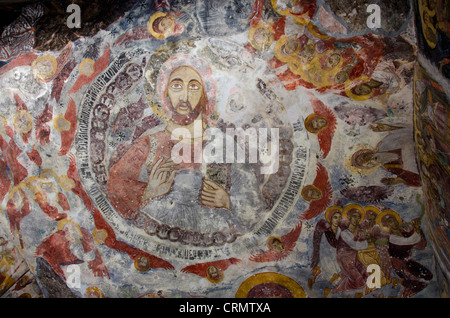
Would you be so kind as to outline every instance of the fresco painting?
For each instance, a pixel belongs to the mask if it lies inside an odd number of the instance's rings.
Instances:
[[[93,4],[77,0],[82,13],[80,28],[68,28],[64,2],[53,8],[39,2],[16,10],[16,19],[3,27],[0,40],[0,180],[2,259],[0,266],[2,297],[147,298],[375,298],[424,298],[447,297],[449,284],[448,173],[448,18],[446,1],[404,1],[393,9],[391,2],[377,1],[383,23],[377,30],[367,27],[369,1],[360,1],[355,8],[341,1],[271,0],[234,1],[138,0]]]

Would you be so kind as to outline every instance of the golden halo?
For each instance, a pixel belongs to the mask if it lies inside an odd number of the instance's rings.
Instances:
[[[58,179],[55,179],[51,177],[51,174],[49,174],[42,177],[40,177],[39,184],[39,186],[42,192],[46,194],[57,194],[58,192]]]
[[[59,178],[59,182],[62,188],[67,191],[71,191],[75,186],[76,185],[74,180],[66,175],[61,175]]]
[[[207,273],[206,278],[212,283],[218,283],[222,281],[224,277],[224,273],[221,270],[214,266],[211,266],[207,269]],[[209,268],[211,267],[215,267],[217,270],[219,274],[219,277],[211,277],[211,276],[209,272]]]
[[[325,217],[330,224],[331,222],[331,215],[330,215],[332,211],[338,210],[342,215],[343,213],[343,209],[341,207],[337,206],[331,206],[327,208],[325,212]]]
[[[147,96],[147,100],[152,109],[156,116],[158,116],[163,122],[167,122],[169,120],[163,108],[160,104],[152,102],[152,98],[153,96],[152,94],[148,94]],[[147,77],[147,81],[151,81],[148,79]]]
[[[348,205],[344,207],[343,212],[343,218],[344,218],[348,219],[348,215],[347,215],[349,211],[353,209],[358,209],[356,210],[360,211],[361,215],[360,224],[365,217],[365,213],[364,209],[361,205],[357,204],[348,204]]]
[[[42,202],[42,200],[45,200],[44,191],[42,188],[42,183],[43,179],[40,177],[35,176],[31,176],[19,184],[24,186],[30,190],[31,190],[35,200]]]
[[[378,215],[380,212],[381,211],[377,208],[373,206],[368,206],[364,207],[364,209],[366,213],[367,216],[368,212],[374,212],[378,217]]]
[[[32,63],[33,72],[36,74],[36,77],[42,80],[47,80],[51,78],[56,72],[57,68],[57,62],[56,58],[50,55],[44,55],[35,59]],[[39,68],[39,63],[46,63],[49,67],[49,69],[45,69]]]
[[[79,73],[84,75],[89,76],[93,74],[94,72],[94,66],[95,62],[91,59],[87,58],[80,63],[79,68]]]
[[[106,240],[108,236],[108,234],[106,230],[104,229],[93,228],[95,229],[92,231],[92,235],[95,241],[100,244],[103,244]]]
[[[402,222],[402,220],[398,213],[390,209],[388,210],[386,210],[378,214],[376,221],[379,226],[386,232],[388,232],[390,231],[389,227],[385,226],[382,221],[383,221],[383,218],[387,215],[392,215],[398,222],[400,225]]]
[[[74,223],[73,221],[68,218],[66,218],[61,220],[60,220],[57,225],[57,229],[58,231],[63,229],[66,224],[70,222]]]
[[[168,14],[164,12],[156,12],[156,13],[152,15],[148,23],[148,29],[151,34],[156,38],[161,39],[163,39],[170,35],[174,31],[175,25],[172,20],[172,23],[170,27],[170,29],[163,33],[160,33],[156,31],[153,27],[153,23],[159,18],[166,17]]]
[[[276,236],[270,236],[266,241],[266,245],[269,250],[274,250],[278,252],[284,252],[285,248],[284,244],[282,242],[280,237]],[[282,251],[275,250],[272,244],[273,240],[274,242],[275,240],[279,241],[281,243],[282,247]]]
[[[295,36],[289,36],[284,35],[280,37],[280,38],[275,44],[274,49],[274,53],[276,58],[283,62],[288,63],[296,59],[298,54],[300,51],[300,43],[296,42],[298,43],[297,47],[293,52],[289,53],[285,52],[283,48],[288,42],[293,37],[295,38]]]
[[[293,16],[294,21],[301,25],[307,25],[310,21],[311,20],[307,19],[301,17],[297,15],[291,14],[292,18]],[[307,16],[306,13],[305,16]]]
[[[51,169],[43,169],[40,174],[39,177],[42,178],[52,178],[56,181],[60,180],[59,179],[55,171]]]
[[[53,123],[54,127],[57,131],[61,133],[61,132],[70,130],[71,124],[70,122],[65,119],[64,115],[60,114],[54,118]]]
[[[379,168],[380,164],[378,164],[371,168],[365,169],[357,167],[352,165],[352,158],[355,153],[362,150],[370,150],[374,152],[377,150],[376,148],[365,144],[361,144],[355,146],[351,148],[352,152],[350,156],[346,158],[345,159],[345,163],[349,171],[356,174],[362,175],[366,175],[370,174],[374,172]]]
[[[290,14],[290,13],[289,9],[281,10],[277,7],[277,0],[271,0],[271,3],[274,10],[281,15],[285,16]]]
[[[94,296],[97,298],[103,298],[105,297],[103,293],[98,287],[92,286],[93,287],[88,287],[85,294],[87,297]]]
[[[57,229],[58,231],[63,230],[64,227],[69,223],[74,225],[81,237],[83,234],[80,227],[78,223],[77,223],[73,220],[69,218],[65,218],[59,221],[58,220]]]
[[[21,184],[28,188],[32,190],[34,190],[37,185],[41,179],[40,177],[36,176],[33,176],[29,177],[25,180],[21,182]]]
[[[246,298],[251,289],[256,286],[260,284],[267,283],[275,283],[280,285],[288,289],[294,298],[306,298],[307,296],[305,292],[301,286],[294,280],[287,276],[278,273],[270,272],[266,272],[262,273],[256,274],[248,278],[241,284],[236,293],[235,298]]]
[[[25,134],[31,131],[33,124],[33,119],[30,113],[26,110],[19,110],[14,116],[14,126],[17,131],[22,134]]]
[[[326,128],[328,126],[328,122],[325,118],[314,113],[311,114],[306,117],[304,125],[307,131],[315,134]],[[315,117],[321,118],[326,120],[326,125],[318,129],[311,129],[309,124]]]
[[[320,197],[319,200],[322,196],[322,191],[315,186],[313,185],[307,185],[303,187],[301,191],[301,195],[303,199],[309,202],[309,201],[318,200],[318,199],[307,198],[305,195],[305,191],[309,188],[312,188],[316,190],[320,193]]]
[[[290,8],[282,10],[277,7],[277,0],[271,0],[271,3],[274,10],[279,14],[283,16],[287,16],[289,15],[298,23],[302,25],[306,25],[310,22],[309,19],[306,19],[302,18],[298,15],[292,13],[289,9]],[[301,15],[304,16],[305,14]]]
[[[331,37],[324,33],[319,29],[310,21],[309,22],[307,25],[308,29],[311,33],[311,34],[320,39],[327,39]]]
[[[17,193],[19,195],[20,199],[19,203],[14,200],[13,203],[15,204],[16,208],[22,207],[24,195],[21,188],[21,184],[18,185],[11,188],[8,194],[8,201],[14,199],[14,195]]]
[[[265,25],[264,23],[260,22],[254,27],[250,28],[248,37],[249,41],[253,48],[254,48],[261,51],[267,49],[272,45],[273,41],[273,36],[271,28]],[[255,41],[255,38],[256,32],[261,29],[264,30],[268,36],[268,40],[264,43],[259,43]]]
[[[354,88],[359,85],[365,84],[364,82],[360,82],[360,79],[358,80],[359,79],[355,80],[346,87],[345,92],[348,97],[354,100],[360,101],[364,101],[370,99],[374,94],[374,90],[372,89],[370,93],[365,95],[360,95],[356,94],[351,90]],[[359,84],[355,85],[351,85],[357,82]]]
[[[134,265],[137,270],[141,272],[145,272],[149,270],[151,263],[150,265],[150,260],[144,255],[140,255],[142,256],[137,257],[134,262]],[[145,266],[141,266],[139,263],[139,261],[142,259],[147,259],[147,264]]]

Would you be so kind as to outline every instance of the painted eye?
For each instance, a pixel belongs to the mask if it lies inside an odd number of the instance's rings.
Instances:
[[[182,84],[180,83],[172,83],[171,86],[171,88],[177,90],[182,89]]]
[[[190,84],[189,87],[190,90],[192,90],[196,91],[200,89],[199,85],[195,84]]]

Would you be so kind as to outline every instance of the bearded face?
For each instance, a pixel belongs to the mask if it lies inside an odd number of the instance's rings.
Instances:
[[[170,76],[166,94],[170,102],[170,106],[172,111],[172,120],[181,125],[188,125],[198,118],[201,113],[204,102],[203,85],[202,79],[196,70],[189,66],[181,66],[173,71]]]

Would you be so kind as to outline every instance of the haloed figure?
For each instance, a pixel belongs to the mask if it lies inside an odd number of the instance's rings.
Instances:
[[[318,132],[326,127],[328,123],[326,119],[320,116],[315,114],[311,114],[306,118],[305,122],[305,126],[308,131],[313,133],[317,133]]]
[[[340,274],[341,279],[337,286],[332,291],[336,293],[361,289],[365,286],[368,275],[366,269],[358,258],[358,251],[366,250],[368,246],[368,243],[361,234],[360,224],[363,219],[365,214],[361,206],[349,204],[344,209],[345,225],[339,229],[337,245],[337,261],[341,269]]]
[[[166,12],[157,12],[151,16],[148,26],[149,32],[155,37],[161,39],[166,38],[174,34],[176,26],[175,18],[177,17],[175,12],[164,13]]]
[[[417,187],[421,184],[415,159],[415,144],[413,138],[414,137],[412,126],[391,131],[374,149],[367,148],[359,150],[354,153],[351,158],[351,162],[352,166],[362,170],[374,169],[379,166],[396,176],[394,177],[386,177],[380,180],[383,184],[388,185],[404,184],[410,186]]]
[[[381,166],[388,171],[396,175],[396,177],[386,177],[381,180],[382,184],[388,185],[403,184],[411,186],[419,186],[420,184],[419,176],[417,173],[403,169],[403,164],[401,152],[397,151],[390,151],[382,152],[370,149],[363,149],[354,153],[351,159],[352,165],[353,166],[360,169],[373,169],[379,166]]]
[[[312,185],[307,185],[309,186],[306,186],[302,189],[301,194],[302,196],[306,201],[317,200],[322,198],[322,192],[316,187]]]
[[[388,248],[393,270],[402,280],[402,284],[404,288],[402,293],[402,297],[411,297],[425,288],[434,275],[424,266],[412,259],[412,251],[415,249],[420,250],[425,248],[427,242],[423,233],[420,227],[420,218],[415,219],[407,223],[403,223],[399,215],[395,212],[391,210],[385,210],[378,216],[377,221],[385,231],[389,233],[389,243]]]
[[[143,133],[117,163],[112,167],[108,184],[109,198],[120,215],[125,219],[134,220],[143,214],[165,225],[169,230],[159,233],[160,238],[175,240],[188,237],[186,235],[225,242],[224,237],[230,237],[243,230],[243,219],[250,221],[250,215],[240,211],[239,206],[233,204],[233,196],[238,200],[252,199],[255,195],[256,180],[246,184],[220,185],[205,175],[206,165],[202,151],[209,143],[205,130],[214,124],[212,119],[215,97],[215,83],[211,76],[211,71],[205,61],[186,55],[177,55],[164,63],[158,76],[157,90],[163,111],[164,129],[153,133],[149,131]],[[231,182],[240,172],[226,164],[222,171]],[[172,228],[177,229],[176,236],[167,236]],[[208,232],[208,236],[200,235]]]
[[[285,248],[284,245],[280,239],[281,238],[275,237],[270,237],[267,242],[267,244],[268,248],[277,252],[281,252],[280,253],[284,252]]]
[[[207,278],[210,282],[215,283],[222,281],[223,277],[223,272],[215,266],[212,265],[207,268]]]
[[[286,55],[286,56],[290,56],[296,52],[300,46],[298,39],[295,37],[289,37],[286,42],[282,47],[282,53]]]
[[[319,220],[315,227],[313,237],[313,250],[311,264],[313,278],[309,279],[308,281],[310,290],[319,277],[327,278],[331,286],[339,279],[340,268],[336,259],[336,250],[338,237],[338,233],[340,233],[340,225],[342,220],[343,210],[340,206],[330,206],[325,213],[325,217]],[[330,288],[325,288],[324,293],[324,297],[327,297],[331,290]]]

